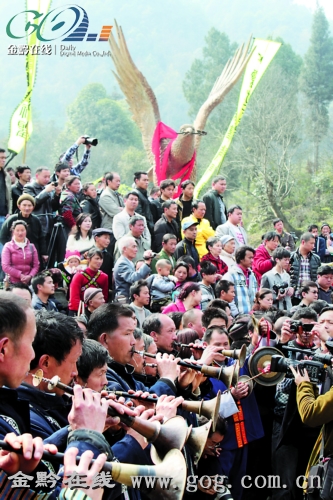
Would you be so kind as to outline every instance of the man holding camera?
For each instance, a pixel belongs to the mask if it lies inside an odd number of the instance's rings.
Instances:
[[[273,290],[273,305],[279,309],[284,310],[290,310],[292,306],[291,297],[293,295],[294,289],[290,285],[290,277],[287,271],[289,267],[290,257],[290,252],[281,246],[274,250],[272,257],[275,264],[272,270],[268,271],[262,276],[261,287]]]
[[[320,428],[310,428],[302,423],[297,409],[296,398],[296,386],[293,378],[284,378],[277,386],[275,401],[272,442],[272,460],[273,474],[280,476],[281,487],[273,490],[272,500],[301,500],[303,496],[303,490],[296,485],[296,478],[304,474],[310,455],[319,433]],[[287,351],[281,350],[283,346],[295,347],[302,351],[314,348],[313,338],[317,333],[317,316],[314,310],[306,307],[298,310],[292,318],[285,321],[282,328],[280,341],[276,346],[285,356]],[[289,351],[288,357],[297,360],[305,359],[305,355],[301,352],[296,353]],[[282,485],[286,485],[285,489]]]
[[[79,176],[83,171],[89,163],[90,155],[90,150],[92,145],[97,145],[97,140],[95,139],[90,140],[89,136],[80,136],[74,144],[63,154],[59,158],[60,162],[68,164],[70,171],[69,175],[74,175]],[[73,167],[73,160],[72,158],[76,152],[77,152],[78,148],[81,144],[85,144],[85,151],[82,158],[80,162]]]

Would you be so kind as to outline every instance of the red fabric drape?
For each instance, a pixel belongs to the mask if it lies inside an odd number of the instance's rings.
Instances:
[[[177,138],[177,132],[163,123],[164,122],[158,122],[152,140],[152,150],[155,157],[155,170],[158,183],[159,185],[162,180],[166,179],[166,175],[169,155],[170,153],[173,141]],[[180,185],[184,181],[190,178],[195,162],[196,153],[195,151],[191,159],[181,170],[174,174],[171,178],[176,181],[176,180],[180,179],[179,187],[175,189],[174,198],[179,197],[181,193]],[[163,161],[161,161],[160,154],[160,141],[163,139],[170,139],[164,154]]]

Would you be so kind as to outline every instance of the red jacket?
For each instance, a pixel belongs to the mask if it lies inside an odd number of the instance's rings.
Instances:
[[[273,264],[271,256],[265,246],[262,244],[255,250],[255,255],[253,261],[252,269],[255,273],[260,285],[260,282],[263,274],[269,271],[273,268],[274,264]]]
[[[223,275],[227,273],[228,271],[228,267],[226,263],[220,258],[217,258],[213,256],[209,251],[208,253],[204,255],[201,259],[201,262],[206,262],[208,261],[212,263],[216,266],[218,274]]]
[[[93,271],[88,267],[85,271],[81,271],[76,273],[73,278],[70,284],[69,297],[69,310],[74,311],[78,311],[80,300],[83,300],[84,292],[86,288],[101,288],[104,296],[105,302],[108,302],[108,275],[101,271],[95,283],[92,283],[87,286],[89,282],[85,275],[89,275],[92,280],[96,276],[97,272]]]

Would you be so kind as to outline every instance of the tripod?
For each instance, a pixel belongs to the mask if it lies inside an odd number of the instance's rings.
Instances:
[[[44,269],[48,269],[54,267],[55,262],[59,263],[63,261],[65,256],[67,239],[67,234],[66,230],[64,226],[61,222],[56,222],[53,227],[47,251],[48,259]]]

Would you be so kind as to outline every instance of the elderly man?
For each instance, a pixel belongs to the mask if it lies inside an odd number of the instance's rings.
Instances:
[[[145,229],[145,221],[141,215],[135,215],[129,219],[129,232],[119,240],[116,242],[114,254],[114,262],[121,256],[119,245],[123,238],[129,237],[133,237],[135,239],[137,246],[137,252],[136,256],[133,261],[135,265],[136,262],[143,259],[144,252],[151,248],[150,241],[146,240],[143,236]]]
[[[124,196],[124,202],[125,206],[123,210],[119,213],[114,216],[113,220],[112,229],[115,239],[118,240],[129,232],[129,222],[132,217],[140,214],[136,210],[138,206],[139,202],[139,197],[138,193],[134,191],[131,191]],[[151,235],[149,231],[145,217],[142,214],[141,216],[144,220],[145,228],[143,236],[147,241],[151,242]]]
[[[117,261],[114,268],[114,274],[116,298],[128,303],[130,298],[130,287],[136,280],[147,278],[151,271],[150,265],[153,255],[151,250],[146,250],[143,255],[145,262],[138,271],[135,271],[135,266],[133,262],[135,260],[138,250],[137,242],[134,237],[129,236],[125,236],[118,242],[118,246],[121,256]]]
[[[243,245],[247,245],[248,239],[246,232],[242,226],[242,208],[238,205],[232,205],[227,211],[228,221],[221,225],[216,228],[216,236],[221,237],[225,235],[230,235],[235,239],[236,249]]]

